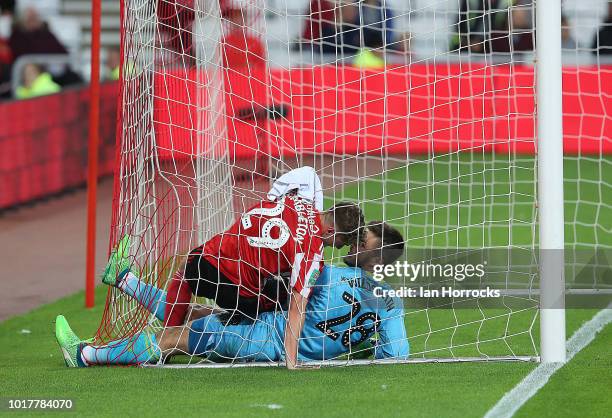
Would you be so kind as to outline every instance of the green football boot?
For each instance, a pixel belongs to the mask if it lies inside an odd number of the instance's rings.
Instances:
[[[86,342],[79,339],[79,338],[70,327],[66,319],[63,315],[58,315],[55,324],[55,330],[56,338],[61,350],[67,367],[86,367],[81,358],[81,351]]]
[[[130,241],[128,235],[125,235],[118,243],[116,247],[111,252],[111,254],[104,271],[102,275],[102,282],[110,286],[117,286],[121,279],[130,268],[129,253],[129,247]]]

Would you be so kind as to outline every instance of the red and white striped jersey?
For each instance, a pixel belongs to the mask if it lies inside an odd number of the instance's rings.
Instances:
[[[322,227],[320,215],[311,202],[303,199],[293,194],[282,197],[275,201],[262,201],[240,217],[228,230],[213,237],[205,244],[203,254],[205,258],[229,279],[240,286],[240,294],[249,297],[257,296],[265,278],[283,273],[291,272],[290,285],[303,296],[307,298],[323,266],[323,256]]]

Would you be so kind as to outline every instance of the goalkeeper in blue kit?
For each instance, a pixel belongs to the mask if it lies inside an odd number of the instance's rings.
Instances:
[[[391,264],[404,252],[403,236],[396,229],[382,222],[370,222],[365,229],[362,243],[353,246],[344,260],[350,267],[325,266],[315,283],[306,308],[304,325],[299,342],[298,359],[303,362],[336,359],[343,355],[366,349],[377,358],[406,359],[409,355],[409,345],[406,334],[402,301],[397,298],[383,298],[374,296],[374,288],[390,289],[389,284],[374,281],[366,272],[372,272],[376,264]],[[286,318],[282,311],[261,313],[256,320],[230,318],[213,310],[208,310],[206,315],[187,323],[188,332],[181,327],[177,329],[165,329],[155,334],[144,331],[128,338],[111,342],[103,346],[94,346],[82,341],[73,333],[64,317],[59,315],[56,322],[56,336],[68,367],[98,365],[157,363],[162,356],[167,357],[178,354],[187,354],[207,358],[212,361],[254,361],[277,362],[284,360],[284,337]],[[141,281],[131,273],[116,284],[119,289],[136,299],[163,322],[165,309],[165,292]],[[371,344],[372,337],[378,338]]]

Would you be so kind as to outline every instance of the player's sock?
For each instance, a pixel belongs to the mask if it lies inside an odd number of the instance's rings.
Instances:
[[[191,290],[187,282],[183,278],[183,272],[179,270],[172,279],[168,287],[166,298],[165,310],[164,314],[165,320],[165,326],[179,326],[184,324],[191,299]]]
[[[147,284],[139,279],[136,275],[129,271],[128,270],[124,276],[123,274],[116,287],[126,294],[137,300],[139,303],[156,316],[159,320],[164,321],[165,317],[166,303],[166,292],[154,286]]]
[[[135,365],[150,362],[155,362],[160,358],[161,352],[156,340],[155,335],[141,332],[131,337],[120,340],[113,341],[104,346],[97,346],[85,345],[80,348],[80,360],[85,365],[92,365],[97,364],[106,365],[110,364],[127,365]]]

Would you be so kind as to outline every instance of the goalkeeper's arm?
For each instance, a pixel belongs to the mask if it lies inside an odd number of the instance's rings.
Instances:
[[[410,348],[405,328],[403,310],[399,309],[381,321],[378,333],[379,338],[374,347],[375,358],[378,359],[392,358],[397,359],[408,359]]]
[[[286,367],[289,369],[295,369],[297,365],[297,360],[299,340],[303,328],[305,317],[305,310],[308,299],[300,294],[295,288],[293,288],[291,294],[289,306],[288,317],[286,325],[284,341],[286,361]]]

